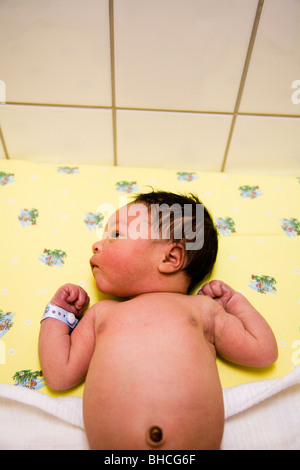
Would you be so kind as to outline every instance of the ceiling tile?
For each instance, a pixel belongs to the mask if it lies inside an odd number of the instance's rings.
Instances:
[[[7,102],[22,103],[71,104],[111,106],[109,21],[108,0],[25,0],[13,0],[0,0],[0,46],[1,80],[5,81],[7,93]]]
[[[114,0],[115,18],[115,46],[116,92],[117,106],[157,109],[217,111],[233,112],[257,6],[257,0],[209,0]]]

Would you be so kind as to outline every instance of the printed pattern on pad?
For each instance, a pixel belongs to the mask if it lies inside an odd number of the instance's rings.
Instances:
[[[266,372],[265,379],[282,376],[298,366],[292,346],[299,338],[300,326],[299,314],[300,304],[299,282],[300,278],[299,252],[300,246],[299,177],[272,177],[198,172],[183,168],[173,170],[128,168],[70,164],[40,164],[12,160],[0,162],[0,290],[0,383],[14,385],[52,395],[45,383],[38,359],[37,349],[40,320],[46,305],[59,286],[67,282],[79,284],[86,289],[91,298],[91,305],[102,298],[96,290],[89,264],[92,244],[100,237],[97,229],[104,227],[109,209],[102,209],[108,205],[118,209],[120,201],[130,201],[136,192],[146,192],[152,188],[185,194],[196,193],[211,213],[219,234],[219,255],[211,278],[221,279],[245,295],[266,318],[273,328],[279,344],[279,359],[274,367]],[[261,379],[262,375],[232,367],[228,375],[228,365],[220,361],[219,366],[222,385],[226,387]],[[83,388],[79,386],[67,393],[82,397]]]

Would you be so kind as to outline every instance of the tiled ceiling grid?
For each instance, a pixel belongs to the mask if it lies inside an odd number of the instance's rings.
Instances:
[[[37,14],[36,24],[33,12],[37,0],[28,0],[27,7],[32,18],[33,30],[31,38],[30,23],[20,0],[15,0],[17,35],[25,34],[27,42],[12,39],[12,50],[22,63],[11,67],[7,85],[9,98],[0,110],[0,158],[21,158],[39,160],[32,149],[43,149],[42,161],[66,160],[132,166],[173,166],[186,165],[193,169],[213,171],[266,171],[282,173],[283,167],[280,156],[291,173],[299,167],[300,106],[289,104],[275,106],[280,99],[272,98],[272,80],[277,92],[282,90],[283,78],[276,71],[276,59],[281,60],[278,50],[286,52],[288,69],[290,51],[293,45],[291,24],[298,21],[300,12],[298,0],[287,0],[282,11],[284,0],[248,0],[242,3],[235,0],[205,2],[201,0],[88,0],[44,1],[45,15]],[[41,71],[34,63],[36,32],[41,32],[41,42],[47,48],[56,34],[53,55],[49,54],[46,70],[41,78],[42,90],[32,86]],[[187,72],[187,83],[192,86],[181,86],[185,76],[181,68],[180,57],[191,67]],[[76,62],[75,49],[84,52],[76,69],[67,66]],[[24,83],[13,76],[14,66],[17,72],[26,70]],[[300,78],[300,68],[298,62],[290,75],[293,79]],[[197,60],[202,61],[199,73],[194,65],[196,45],[199,50]],[[0,57],[4,55],[4,69],[10,58],[0,43]],[[56,56],[60,57],[60,72],[46,74],[50,67],[58,69]],[[226,51],[226,66],[222,60],[222,32]],[[264,59],[264,53],[275,43],[274,54]],[[174,34],[181,27],[181,43],[174,41]],[[34,146],[27,138],[36,129]],[[7,0],[3,0],[4,9],[14,8]],[[234,51],[228,50],[227,35],[232,33],[230,46]],[[191,44],[195,36],[201,38],[203,43]],[[162,40],[161,49],[154,42],[156,36]],[[55,21],[56,28],[53,34],[49,18]],[[215,103],[206,101],[216,91]],[[193,11],[201,12],[200,18],[193,19]],[[274,14],[278,22],[274,38]],[[240,24],[238,19],[246,17],[248,22]],[[65,135],[56,131],[66,129]],[[281,32],[282,24],[287,29]],[[201,88],[196,84],[201,79]],[[216,54],[205,54],[206,50]]]

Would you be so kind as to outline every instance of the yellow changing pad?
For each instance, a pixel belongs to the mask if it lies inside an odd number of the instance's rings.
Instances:
[[[107,167],[79,164],[41,164],[12,160],[1,160],[0,166],[0,383],[26,387],[54,396],[59,394],[50,391],[44,381],[40,367],[37,350],[40,320],[46,304],[59,286],[67,282],[79,284],[85,288],[91,297],[91,305],[102,298],[96,289],[89,265],[92,244],[100,234],[106,207],[119,207],[120,197],[123,203],[136,191],[148,191],[149,187],[177,192],[195,192],[210,210],[220,233],[220,246],[219,255],[212,277],[224,281],[245,295],[269,322],[278,340],[279,358],[275,365],[263,370],[240,367],[217,359],[223,388],[257,380],[282,377],[300,365],[300,235],[300,215],[299,208],[300,182],[298,177],[274,177],[193,172],[184,169],[172,170]],[[82,385],[64,394],[82,396]]]

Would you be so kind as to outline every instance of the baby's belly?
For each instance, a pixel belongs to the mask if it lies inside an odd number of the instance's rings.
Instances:
[[[203,422],[203,414],[212,414],[211,407],[221,424],[223,417],[223,406],[221,389],[214,356],[204,337],[201,327],[187,318],[175,317],[161,323],[158,318],[146,321],[132,322],[130,317],[121,319],[119,323],[105,325],[98,335],[96,348],[86,380],[84,396],[84,417],[88,438],[92,448],[121,449],[136,449],[153,448],[153,443],[149,437],[150,430],[156,427],[163,431],[164,440],[158,444],[162,449],[167,444],[167,448],[197,448],[196,443],[200,433],[199,423]],[[176,439],[182,443],[174,447]],[[186,439],[181,439],[184,432]]]

